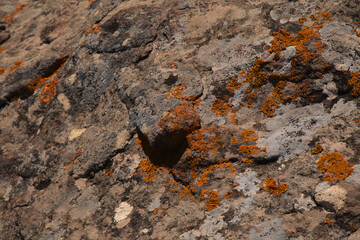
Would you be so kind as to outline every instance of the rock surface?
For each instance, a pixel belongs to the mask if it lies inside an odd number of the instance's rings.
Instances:
[[[360,17],[360,4],[356,1],[337,0],[327,1],[302,0],[298,1],[238,1],[88,0],[58,1],[2,0],[0,6],[0,210],[0,239],[300,239],[358,239],[360,219]]]

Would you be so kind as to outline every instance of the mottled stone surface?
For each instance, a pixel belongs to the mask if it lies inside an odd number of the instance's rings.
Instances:
[[[326,1],[245,0],[241,1],[86,0],[58,1],[2,0],[0,6],[0,211],[0,239],[284,239],[358,239],[360,218],[360,99],[360,4],[355,1],[338,0]],[[344,158],[328,160],[327,167],[319,168],[319,158],[337,152]],[[329,174],[335,175],[336,181],[324,181]]]

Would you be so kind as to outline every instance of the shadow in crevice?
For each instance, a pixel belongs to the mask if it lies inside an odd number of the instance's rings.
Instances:
[[[154,165],[164,167],[171,168],[177,164],[186,150],[188,146],[186,139],[187,133],[173,133],[165,132],[156,136],[154,141],[152,145],[150,145],[148,137],[144,134],[141,131],[137,130],[138,136],[141,142],[141,145],[143,149],[145,154],[149,157],[149,159]]]

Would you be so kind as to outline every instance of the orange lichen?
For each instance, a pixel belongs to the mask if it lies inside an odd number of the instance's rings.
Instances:
[[[94,33],[96,34],[97,33],[100,31],[101,27],[102,24],[98,24],[92,27],[90,27],[85,31],[85,35],[88,35]]]
[[[71,163],[70,165],[63,167],[65,170],[69,169],[70,167],[74,165],[76,160],[76,159],[85,151],[79,148],[77,151],[76,155],[72,158]]]
[[[280,184],[278,179],[278,183],[271,177],[269,177],[265,182],[265,187],[261,186],[263,187],[265,191],[270,192],[274,196],[278,196],[282,194],[288,190],[288,185],[286,184]]]
[[[6,48],[0,47],[0,53],[4,51],[5,49]]]
[[[111,176],[113,173],[114,172],[110,169],[104,169],[105,175],[106,176]]]
[[[0,75],[1,75],[5,73],[5,68],[1,68],[3,69],[0,69]]]
[[[168,65],[169,68],[176,68],[177,67],[177,63],[175,62],[170,62]]]
[[[233,193],[233,191],[231,191],[225,194],[222,195],[226,198],[229,198]]]
[[[44,77],[40,75],[35,79],[31,80],[29,84],[26,87],[32,92],[36,91],[39,87],[45,83],[46,83],[43,87],[39,97],[40,100],[46,103],[50,102],[50,101],[56,93],[56,85],[59,80],[57,75],[58,71],[62,68],[70,56],[69,55],[64,57],[59,57],[63,59],[63,63],[49,76],[48,77]],[[48,82],[46,81],[51,80]]]
[[[160,207],[156,208],[153,212],[154,217],[156,214],[157,216],[158,210],[159,212]]]
[[[222,117],[226,115],[230,112],[235,113],[235,111],[232,106],[232,104],[228,104],[224,102],[220,99],[217,99],[213,102],[211,110],[212,109],[216,115],[222,116]]]
[[[236,124],[237,122],[238,124],[238,120],[236,118],[236,114],[231,114],[230,117],[230,121]]]
[[[348,177],[352,174],[353,170],[353,164],[350,163],[346,161],[340,153],[336,152],[332,153],[328,153],[320,157],[317,163],[318,168],[324,173],[326,173],[323,177],[324,181],[334,181],[344,179]]]
[[[329,224],[331,224],[331,220],[329,218],[325,218],[327,219],[324,221],[324,223]]]
[[[226,88],[229,92],[234,93],[236,92],[236,90],[240,89],[242,85],[242,83],[238,81],[238,78],[232,78],[226,86]]]
[[[316,46],[318,51],[321,52],[323,52],[326,48],[327,45],[321,41],[319,41],[315,43]]]
[[[41,92],[39,96],[39,98],[42,102],[46,103],[50,102],[50,101],[56,93],[56,85],[59,79],[56,77],[48,83],[46,83],[43,87]]]
[[[254,135],[255,131],[254,129],[247,129],[249,130],[244,130],[241,132],[241,136],[243,140],[247,142],[254,141],[259,140],[257,139],[259,138]]]
[[[236,170],[237,169],[233,167],[232,169],[231,167],[230,173],[235,174]]]
[[[292,46],[300,45],[306,42],[315,34],[315,30],[311,28],[306,27],[302,29],[301,29],[297,35],[298,36],[292,37],[290,33],[283,29],[281,29],[277,32],[276,32],[270,34],[275,38],[270,42],[271,44],[271,48],[267,51],[272,52],[279,52],[286,49],[287,47]]]
[[[17,4],[16,7],[16,9],[14,13],[10,15],[7,15],[7,14],[3,16],[3,20],[9,23],[12,23],[15,16],[21,12],[30,5],[28,4]]]
[[[21,66],[23,62],[22,61],[18,61],[14,63],[14,66],[13,66],[9,69],[8,74],[11,74],[14,70],[19,69],[20,69],[20,65]]]
[[[196,129],[200,128],[200,119],[195,110],[191,104],[185,101],[183,101],[181,105],[174,109],[172,109],[162,118],[160,120],[158,124],[159,128],[172,132],[178,131],[181,130],[185,130],[188,132],[194,131]]]
[[[348,81],[348,84],[353,87],[352,88],[351,94],[356,97],[360,96],[360,71],[352,73],[351,74],[352,79]]]
[[[148,182],[152,182],[155,177],[156,172],[160,170],[164,170],[165,172],[165,168],[161,167],[157,167],[156,165],[152,164],[150,160],[147,157],[146,159],[140,162],[139,165],[139,172],[142,176],[145,181]]]
[[[200,196],[200,200],[198,201],[203,201],[205,199],[205,195],[207,196],[206,207],[205,206],[206,211],[210,211],[214,209],[218,206],[220,202],[219,200],[219,196],[217,192],[213,190],[207,191],[208,190],[203,190]]]
[[[178,100],[191,102],[195,107],[200,102],[196,102],[200,99],[196,100],[195,101],[196,97],[192,95],[193,96],[183,96],[182,91],[188,88],[187,87],[186,85],[181,85],[177,87],[174,90],[170,91],[167,95],[167,99],[174,99]]]
[[[252,161],[250,160],[252,159],[246,158],[242,160],[242,163],[246,165],[250,165]]]
[[[314,155],[321,153],[324,149],[323,148],[319,143],[313,150],[312,153]]]
[[[307,18],[303,17],[302,17],[298,19],[297,23],[300,25],[302,25],[306,20],[307,22]]]
[[[239,153],[243,155],[247,158],[251,157],[249,156],[257,155],[262,151],[264,151],[259,148],[259,147],[254,145],[250,145],[246,146],[247,145],[241,145],[238,149]]]

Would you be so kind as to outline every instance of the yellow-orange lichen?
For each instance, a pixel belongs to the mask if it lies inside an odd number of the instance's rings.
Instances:
[[[156,175],[155,175],[157,171],[161,170],[165,171],[165,168],[161,167],[157,167],[156,165],[152,164],[150,160],[147,157],[146,159],[141,161],[139,164],[139,172],[143,178],[146,182],[150,182],[154,179]]]
[[[348,84],[353,87],[352,88],[351,94],[356,97],[360,96],[360,71],[352,73],[351,74],[352,79],[348,81]]]
[[[41,94],[40,92],[39,98],[42,102],[46,103],[50,102],[50,101],[52,98],[56,93],[56,85],[59,79],[56,76],[55,78],[50,81],[50,82],[45,84],[42,89]]]
[[[74,165],[76,160],[76,159],[85,151],[79,148],[77,151],[76,155],[75,155],[71,161],[71,164],[67,166],[64,167],[65,170],[69,169],[70,167]]]
[[[18,61],[13,64],[15,65],[11,67],[8,72],[10,75],[14,70],[19,69],[20,69],[20,65],[21,66],[23,62],[22,61]]]
[[[95,33],[95,34],[99,32],[101,28],[101,24],[98,24],[92,27],[90,27],[85,31],[85,35],[89,35],[90,34]]]
[[[331,220],[329,218],[325,218],[327,219],[324,221],[324,223],[329,224],[331,224]]]
[[[227,192],[226,194],[223,194],[224,198],[229,198],[233,193],[233,191],[229,191],[231,192]]]
[[[297,23],[300,25],[304,24],[305,21],[307,21],[307,18],[303,17],[302,17],[298,19]]]
[[[0,69],[0,75],[1,75],[5,73],[5,68],[1,68],[3,69]]]
[[[241,136],[243,140],[247,142],[254,141],[258,140],[258,137],[254,135],[255,131],[254,129],[246,129],[248,130],[244,130],[241,132]]]
[[[40,100],[46,103],[50,102],[50,101],[56,93],[56,85],[59,80],[57,75],[58,71],[62,68],[70,56],[69,55],[64,57],[59,57],[63,59],[63,63],[48,77],[44,77],[40,75],[35,79],[31,80],[29,84],[26,87],[32,92],[36,91],[39,87],[45,83],[46,83],[42,88],[42,90],[39,96]],[[51,80],[48,82],[46,81]]]
[[[3,20],[9,23],[12,23],[15,16],[21,12],[30,5],[28,4],[17,4],[16,7],[16,9],[14,13],[10,15],[7,15],[7,14],[3,16]]]
[[[111,176],[113,173],[114,172],[110,169],[106,169],[108,168],[104,169],[105,175],[106,176]]]
[[[170,62],[168,65],[169,68],[176,68],[177,67],[177,63],[175,62]]]
[[[323,148],[319,143],[313,150],[312,153],[314,155],[321,153],[324,149]]]
[[[160,119],[158,125],[161,129],[165,129],[169,131],[172,131],[185,130],[188,132],[194,131],[194,130],[199,128],[200,126],[200,119],[195,110],[193,107],[193,105],[186,101],[183,101],[177,108],[173,109],[170,110],[164,117]]]
[[[346,161],[340,153],[336,152],[332,153],[328,153],[320,157],[317,163],[318,168],[324,173],[326,173],[323,177],[324,181],[334,181],[344,179],[348,177],[352,174],[353,170],[353,164],[350,163]]]
[[[265,182],[265,187],[261,186],[265,189],[263,190],[270,192],[274,196],[278,196],[282,194],[288,190],[288,184],[280,184],[278,179],[278,183],[271,177],[269,177]]]
[[[259,147],[254,145],[250,145],[246,146],[247,145],[241,145],[238,149],[239,153],[243,155],[247,158],[251,157],[252,156],[257,155],[262,151],[264,151],[259,148]]]
[[[5,49],[6,48],[0,47],[0,53],[4,51]]]
[[[217,99],[213,102],[211,110],[212,109],[216,115],[222,116],[222,117],[226,115],[230,112],[235,113],[235,109],[234,111],[232,104],[228,104],[221,100],[222,99]]]
[[[206,211],[210,211],[214,209],[218,206],[220,202],[219,200],[219,196],[217,192],[213,190],[207,191],[208,190],[203,190],[200,196],[200,201],[203,201],[205,198],[205,194],[207,197],[206,205],[205,207]]]
[[[232,78],[226,86],[226,88],[229,92],[234,93],[239,89],[241,88],[242,84],[242,83],[238,81],[238,78]]]

